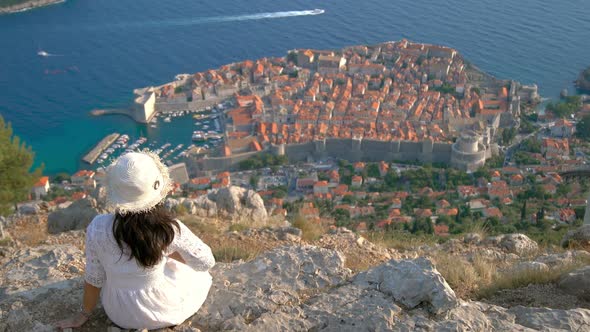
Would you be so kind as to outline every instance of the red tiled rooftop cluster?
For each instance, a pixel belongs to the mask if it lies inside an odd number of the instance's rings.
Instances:
[[[300,143],[328,137],[343,138],[361,137],[377,140],[392,140],[450,142],[449,123],[455,119],[469,119],[473,113],[484,117],[505,111],[508,106],[508,92],[504,87],[496,94],[479,95],[477,89],[470,89],[463,59],[455,50],[447,47],[413,43],[403,40],[396,42],[390,42],[370,47],[360,46],[349,47],[340,51],[296,50],[297,65],[291,62],[291,58],[266,58],[227,65],[218,69],[194,74],[185,85],[190,88],[192,95],[205,99],[210,95],[222,96],[227,93],[231,96],[246,87],[258,87],[252,91],[264,90],[263,97],[253,101],[246,99],[254,97],[235,95],[237,106],[229,115],[235,123],[242,125],[253,124],[261,142],[280,143]],[[157,96],[173,98],[177,93],[171,84],[161,88]],[[453,93],[442,93],[436,90],[443,85],[453,87],[456,93],[462,95],[460,99]]]

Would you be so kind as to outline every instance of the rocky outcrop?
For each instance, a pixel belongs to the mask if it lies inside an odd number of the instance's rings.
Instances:
[[[534,261],[544,264],[551,268],[557,267],[574,263],[576,261],[582,261],[580,260],[590,261],[590,253],[586,251],[582,250],[575,250],[571,251],[566,251],[562,253],[543,254],[543,255],[537,257]]]
[[[426,310],[432,314],[439,315],[447,312],[459,304],[454,292],[439,273],[434,267],[431,262],[424,258],[420,258],[415,260],[391,261],[365,272],[359,274],[352,283],[365,288],[375,289],[390,296],[397,302],[409,309],[413,309],[420,305],[425,306]]]
[[[590,266],[587,266],[568,273],[561,278],[558,284],[559,287],[564,290],[570,294],[578,296],[582,298],[590,300]]]
[[[520,262],[515,265],[511,268],[511,272],[514,273],[528,273],[541,272],[541,273],[549,271],[549,267],[545,264],[540,262]]]
[[[165,205],[168,209],[173,210],[178,208],[178,206],[182,206],[187,213],[207,218],[220,218],[236,223],[242,222],[251,225],[265,225],[268,219],[268,215],[263,200],[259,194],[254,191],[239,187],[231,186],[213,190],[209,194],[201,196],[195,199],[188,199],[182,198],[177,200],[169,198],[165,201]]]
[[[307,245],[291,245],[273,249],[248,262],[219,263],[211,271],[214,280],[208,298],[197,314],[172,330],[177,331],[197,331],[197,327],[204,331],[423,331],[542,331],[583,330],[590,325],[590,310],[584,309],[565,310],[544,308],[513,307],[509,309],[494,305],[458,299],[441,275],[427,259],[391,260],[356,275],[346,268],[344,256],[339,251]],[[79,308],[82,295],[82,252],[73,246],[57,245],[17,250],[11,255],[12,259],[0,267],[0,331],[52,331],[49,323],[66,316]],[[105,331],[110,324],[102,309],[98,309],[89,322],[84,325],[83,331]],[[286,228],[280,232],[297,236],[293,230]]]
[[[527,236],[523,234],[515,233],[517,234],[506,234],[498,236],[489,237],[479,243],[483,245],[488,245],[495,246],[509,253],[515,254],[520,256],[528,254],[532,254],[538,250],[538,244]]]
[[[465,234],[463,240],[465,244],[471,244],[475,245],[479,244],[482,240],[482,236],[480,234],[474,233],[467,233],[469,234]]]
[[[248,263],[228,264],[218,264],[212,271],[214,282],[209,297],[194,320],[200,326],[207,326],[213,329],[232,330],[246,330],[249,324],[256,330],[274,331],[300,329],[304,323],[297,318],[303,311],[298,307],[302,301],[302,294],[307,293],[311,294],[320,292],[343,283],[350,275],[350,271],[344,267],[344,258],[340,253],[311,246],[294,246],[290,247],[281,247],[266,253]]]
[[[317,243],[320,247],[336,250],[344,254],[347,259],[347,266],[357,271],[366,269],[366,268],[378,265],[393,258],[402,258],[402,255],[393,249],[387,249],[374,244],[363,237],[344,227],[339,227],[321,236]]]
[[[519,325],[538,331],[582,331],[587,330],[590,326],[590,310],[586,309],[576,309],[566,310],[543,308],[534,308],[521,306],[517,306],[505,311],[510,315],[514,317],[514,322]]]
[[[24,204],[19,204],[18,209],[18,214],[23,215],[36,215],[50,210],[49,204],[47,202],[41,201],[30,201],[32,202],[22,203]]]
[[[98,204],[94,198],[90,197],[86,197],[86,198],[76,201],[65,209],[53,212],[48,215],[48,231],[53,234],[66,231],[73,230],[85,229],[95,216],[102,213],[106,213]]]
[[[590,224],[586,224],[575,230],[569,231],[564,237],[561,242],[561,245],[566,248],[572,245],[586,247],[590,247]]]
[[[212,192],[207,197],[209,200],[216,203],[218,213],[225,217],[233,220],[240,219],[251,220],[255,223],[260,222],[265,222],[268,216],[262,198],[254,191],[239,187],[232,186],[227,188],[222,188]],[[198,199],[195,203],[200,207]]]
[[[56,288],[62,289],[71,287],[72,283],[70,279],[78,276],[83,269],[83,252],[75,247],[67,245],[62,245],[52,246],[47,245],[38,247],[18,250],[12,254],[13,258],[2,267],[2,271],[0,275],[0,302],[15,294],[29,298],[33,298],[46,291]]]

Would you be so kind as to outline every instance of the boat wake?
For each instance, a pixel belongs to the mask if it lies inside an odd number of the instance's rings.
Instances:
[[[190,19],[179,19],[144,22],[131,22],[108,25],[111,27],[144,27],[148,26],[157,27],[184,26],[229,22],[257,20],[274,19],[293,17],[320,15],[326,11],[322,9],[314,9],[312,10],[294,11],[272,12],[252,14],[225,16],[206,17]]]
[[[204,23],[215,22],[222,22],[241,21],[252,20],[271,19],[292,17],[303,16],[310,16],[323,14],[325,11],[321,9],[316,9],[312,10],[296,11],[274,12],[264,13],[244,15],[230,16],[221,16],[217,17],[205,18],[201,19]]]
[[[47,52],[43,50],[39,50],[37,53],[38,56],[43,57],[59,57],[64,55],[58,54],[52,54]]]

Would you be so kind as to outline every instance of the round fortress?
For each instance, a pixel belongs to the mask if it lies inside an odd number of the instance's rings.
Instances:
[[[452,146],[451,157],[451,166],[466,171],[474,171],[485,164],[486,156],[486,148],[482,141],[482,137],[472,132],[468,132],[461,135]]]

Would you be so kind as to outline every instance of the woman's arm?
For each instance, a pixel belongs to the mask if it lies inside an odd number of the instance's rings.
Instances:
[[[82,308],[85,313],[90,314],[94,309],[95,308],[99,298],[101,288],[94,286],[85,281],[84,285],[83,308]]]
[[[85,281],[84,285],[84,289],[83,304],[79,311],[71,317],[55,323],[54,326],[61,329],[68,328],[76,328],[82,326],[90,317],[92,312],[96,306],[99,296],[101,288],[96,287],[92,285]]]
[[[96,241],[94,226],[95,226],[95,220],[88,226],[86,234],[85,252],[86,262],[84,280],[84,293],[82,307],[70,318],[54,323],[57,328],[78,327],[84,324],[89,318],[92,311],[97,304],[101,289],[106,279],[106,273],[104,268],[100,261],[98,253],[100,247]]]
[[[180,228],[179,232],[175,234],[175,238],[167,250],[172,253],[168,256],[184,263],[197,271],[207,271],[214,266],[215,262],[211,249],[199,238],[190,231],[182,222],[178,221]]]

